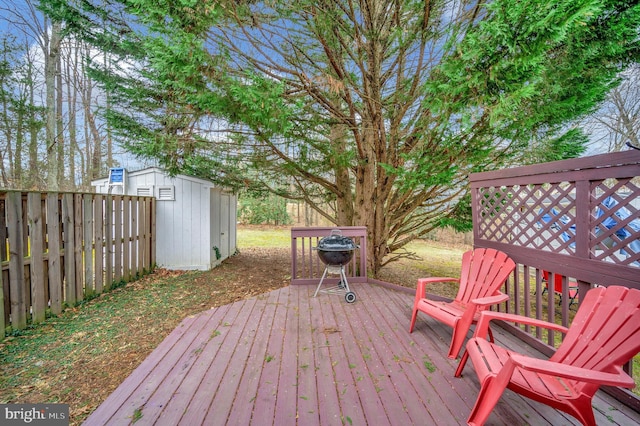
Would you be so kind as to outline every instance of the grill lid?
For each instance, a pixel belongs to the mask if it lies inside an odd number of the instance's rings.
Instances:
[[[352,239],[342,236],[340,230],[332,230],[331,235],[323,238],[318,242],[316,249],[320,251],[352,251],[358,248]]]

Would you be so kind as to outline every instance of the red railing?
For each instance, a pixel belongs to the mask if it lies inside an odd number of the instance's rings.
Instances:
[[[367,273],[366,268],[367,262],[366,227],[360,226],[351,227],[325,227],[291,228],[292,273],[291,284],[318,284],[326,266],[320,260],[314,249],[320,239],[330,235],[333,230],[339,229],[342,235],[351,239],[359,246],[351,262],[346,266],[345,271],[349,283],[360,283],[367,282]],[[334,284],[339,281],[339,277],[330,277],[325,280],[327,284]]]

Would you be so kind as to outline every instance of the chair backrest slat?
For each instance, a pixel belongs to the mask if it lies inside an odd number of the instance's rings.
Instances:
[[[564,340],[550,360],[599,371],[613,371],[613,367],[620,367],[640,351],[640,290],[631,289],[619,286],[611,286],[607,288],[602,287],[591,289],[583,300]]]
[[[460,284],[456,300],[465,304],[473,299],[487,296],[494,295],[504,283],[515,267],[515,262],[504,253],[495,249],[485,248],[477,248],[463,254]]]

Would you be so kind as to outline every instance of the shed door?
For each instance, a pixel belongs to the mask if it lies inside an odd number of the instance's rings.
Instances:
[[[229,246],[230,236],[230,195],[226,194],[221,194],[220,201],[220,210],[219,214],[220,222],[220,243],[221,259],[225,259],[229,256],[230,252]]]

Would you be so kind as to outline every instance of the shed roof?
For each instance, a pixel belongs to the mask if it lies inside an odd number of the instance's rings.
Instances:
[[[169,175],[165,171],[158,167],[153,166],[135,171],[127,171],[128,177],[134,177],[148,174],[157,173],[167,176]],[[210,187],[217,187],[213,182],[203,179],[191,176],[180,174],[173,177],[175,179],[187,180],[188,181]],[[109,178],[105,176],[101,178],[95,179],[91,181],[91,185],[94,186],[106,181]]]

